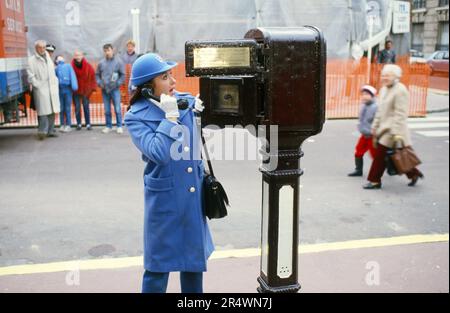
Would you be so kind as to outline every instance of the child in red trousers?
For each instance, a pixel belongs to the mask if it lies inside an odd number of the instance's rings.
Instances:
[[[375,88],[369,85],[366,85],[361,88],[361,95],[362,103],[359,116],[359,120],[358,129],[361,134],[355,149],[355,163],[356,169],[351,173],[347,176],[354,177],[359,177],[363,175],[363,156],[368,150],[372,158],[374,157],[375,153],[375,148],[373,144],[373,140],[371,132],[371,127],[377,110],[376,97],[377,92]]]

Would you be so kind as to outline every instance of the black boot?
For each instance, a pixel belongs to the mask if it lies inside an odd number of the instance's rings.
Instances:
[[[354,172],[348,174],[349,177],[358,177],[363,176],[363,158],[361,158],[355,157],[355,163],[356,167]]]

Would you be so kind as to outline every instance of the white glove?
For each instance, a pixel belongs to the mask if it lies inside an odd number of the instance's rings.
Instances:
[[[204,112],[203,111],[205,107],[203,105],[203,101],[199,98],[200,94],[198,94],[195,99],[195,101],[194,110],[198,113]]]
[[[172,119],[170,120],[177,119],[180,115],[178,110],[177,99],[175,98],[165,94],[161,94],[160,101],[158,105],[165,113],[165,117],[168,119]]]

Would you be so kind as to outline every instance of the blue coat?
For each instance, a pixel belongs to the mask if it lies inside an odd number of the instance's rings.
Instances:
[[[78,89],[78,85],[77,78],[75,72],[70,64],[67,64],[63,62],[62,62],[57,65],[55,71],[59,81],[59,86],[64,88],[67,87],[72,89],[72,91],[77,91]]]
[[[144,219],[144,266],[146,270],[154,272],[204,272],[207,268],[207,260],[213,251],[214,247],[206,218],[203,213],[201,196],[204,166],[197,154],[196,160],[193,155],[199,153],[192,142],[199,143],[195,122],[195,117],[192,110],[195,100],[190,94],[175,94],[177,98],[185,98],[189,100],[189,109],[181,110],[178,125],[167,120],[163,111],[153,103],[142,98],[134,104],[125,116],[125,123],[133,142],[142,154],[142,159],[147,163],[144,173],[145,210]],[[175,147],[178,152],[184,151],[184,157],[179,159],[171,157],[171,147]],[[175,133],[184,127],[189,133]]]

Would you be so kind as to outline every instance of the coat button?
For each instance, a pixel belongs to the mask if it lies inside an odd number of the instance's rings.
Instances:
[[[191,193],[194,193],[196,191],[195,187],[191,187],[190,190]]]
[[[192,167],[188,167],[187,170],[188,173],[192,173],[193,172],[193,168]]]
[[[186,152],[190,152],[190,148],[187,146],[185,147],[184,148],[185,153]]]

